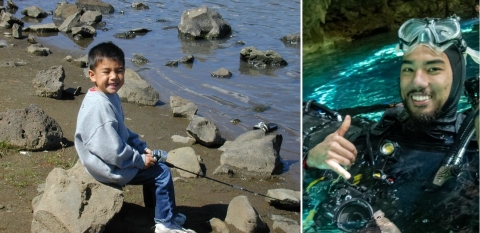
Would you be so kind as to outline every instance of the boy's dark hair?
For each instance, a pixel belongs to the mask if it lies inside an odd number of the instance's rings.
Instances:
[[[120,62],[124,67],[125,65],[125,59],[124,52],[116,45],[111,42],[103,42],[91,48],[88,54],[89,69],[92,70],[95,68],[98,63],[104,59],[109,59],[114,60]]]

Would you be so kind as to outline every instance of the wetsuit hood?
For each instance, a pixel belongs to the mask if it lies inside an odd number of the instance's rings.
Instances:
[[[442,107],[441,114],[436,120],[440,123],[447,122],[451,122],[456,120],[455,116],[457,111],[458,103],[460,98],[463,93],[463,84],[465,80],[466,76],[466,66],[465,59],[461,51],[456,45],[453,45],[444,51],[448,58],[451,66],[453,77],[451,90],[448,99]]]
[[[466,65],[464,56],[460,49],[456,45],[452,45],[444,51],[449,60],[452,71],[452,75],[453,77],[451,89],[447,100],[442,107],[436,118],[430,125],[429,129],[427,133],[432,134],[439,136],[443,134],[448,133],[455,134],[457,129],[456,130],[457,113],[458,103],[460,98],[463,93],[463,84],[465,80],[466,74]],[[410,130],[416,131],[414,124],[407,124]]]

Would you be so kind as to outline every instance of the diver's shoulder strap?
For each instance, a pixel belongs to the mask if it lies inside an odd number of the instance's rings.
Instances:
[[[377,124],[373,126],[370,133],[373,135],[378,136],[382,135],[391,130],[394,125],[400,124],[406,121],[408,117],[408,113],[406,111],[403,106],[397,106],[393,108],[391,108],[386,110],[384,114],[380,120]]]

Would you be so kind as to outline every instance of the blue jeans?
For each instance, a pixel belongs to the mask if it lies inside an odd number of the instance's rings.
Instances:
[[[174,215],[174,212],[176,208],[174,188],[170,170],[164,163],[157,163],[156,165],[144,170],[139,170],[137,174],[128,184],[131,185],[143,185],[144,199],[146,207],[154,203],[155,215],[155,223],[165,223],[170,221]]]

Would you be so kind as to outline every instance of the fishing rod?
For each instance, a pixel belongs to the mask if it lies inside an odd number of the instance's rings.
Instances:
[[[272,199],[277,201],[281,203],[287,202],[292,203],[297,203],[292,200],[287,199],[283,200],[276,198],[272,197],[262,194],[246,189],[242,187],[233,185],[225,182],[208,177],[205,175],[204,174],[200,175],[198,173],[192,172],[188,170],[178,167],[171,163],[164,161],[163,162],[164,164],[171,168],[175,168],[192,174],[197,175],[206,179],[216,182],[244,191],[251,193],[255,195],[264,197]]]

